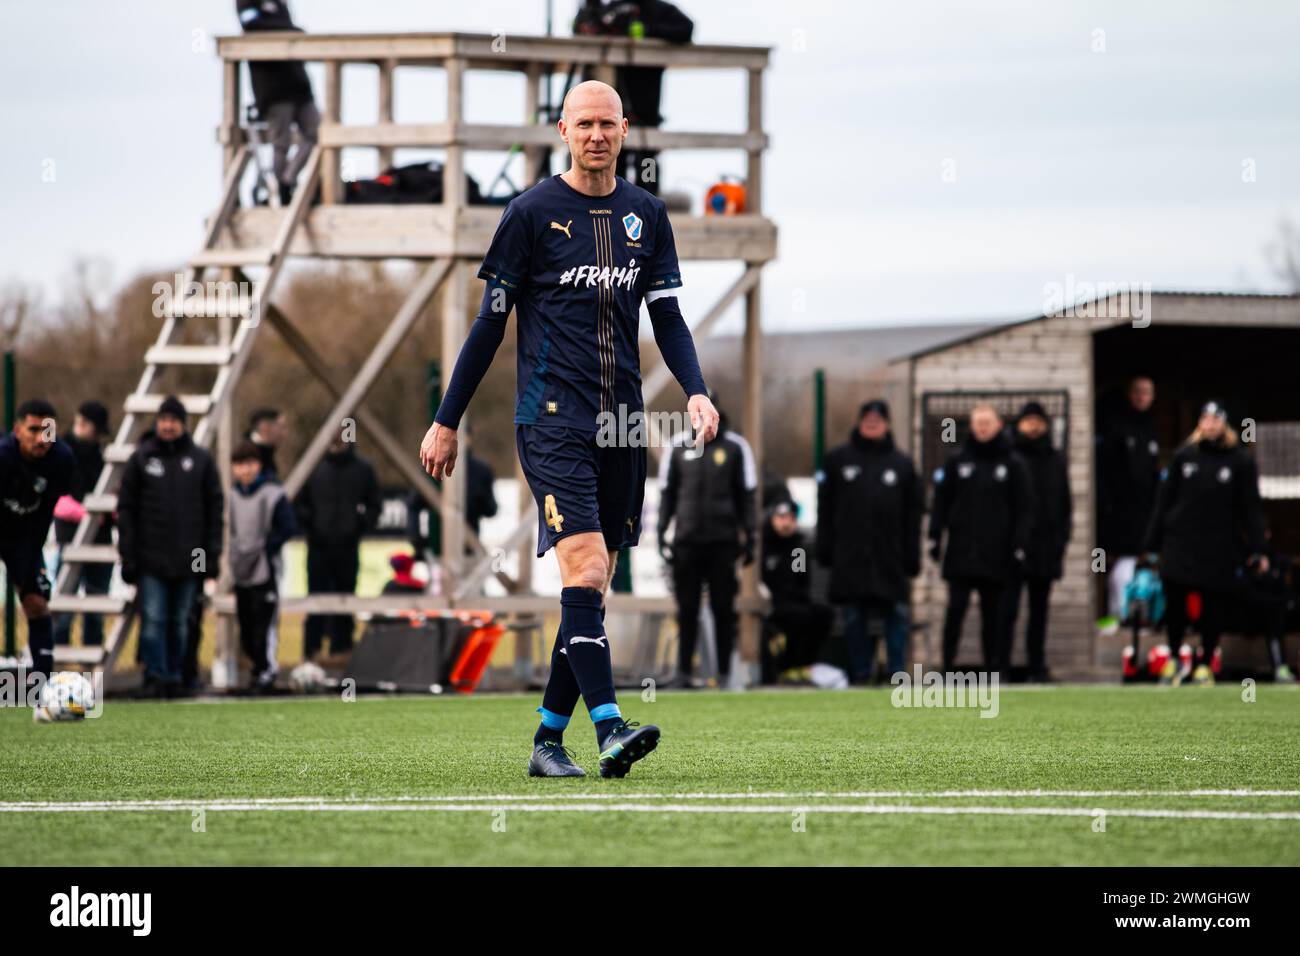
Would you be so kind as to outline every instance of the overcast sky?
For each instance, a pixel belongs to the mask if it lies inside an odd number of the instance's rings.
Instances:
[[[1020,318],[1040,312],[1048,283],[1146,281],[1158,289],[1279,291],[1264,254],[1284,215],[1300,221],[1300,6],[1292,2],[1111,2],[855,3],[687,0],[699,42],[773,46],[765,120],[772,142],[766,166],[766,207],[780,228],[780,258],[765,272],[764,321],[772,330],[980,318]],[[220,69],[209,37],[237,31],[233,0],[6,0],[0,74],[6,134],[0,161],[3,222],[0,282],[26,281],[52,288],[78,256],[104,260],[117,283],[144,269],[180,264],[201,240],[201,222],[218,198]],[[316,32],[413,31],[544,33],[545,0],[292,0],[299,25]],[[698,72],[669,75],[665,96],[666,128],[739,130],[745,116],[741,76]],[[740,153],[668,154],[662,182],[698,196],[720,173],[744,173]],[[522,103],[522,80],[473,74],[467,86],[467,112],[476,121],[512,122]],[[441,108],[438,80],[428,73],[398,83],[398,120],[433,118]],[[705,310],[737,266],[691,263],[684,270],[687,310]],[[345,122],[374,119],[375,82],[361,73],[346,75]],[[500,159],[477,155],[470,171],[490,182]],[[354,175],[373,175],[373,155],[356,154],[348,164]],[[569,24],[576,2],[555,0],[557,26]]]

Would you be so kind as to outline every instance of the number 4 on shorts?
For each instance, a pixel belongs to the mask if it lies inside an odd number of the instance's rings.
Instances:
[[[554,495],[548,493],[544,500],[544,515],[546,524],[556,532],[561,533],[564,517],[557,510]]]

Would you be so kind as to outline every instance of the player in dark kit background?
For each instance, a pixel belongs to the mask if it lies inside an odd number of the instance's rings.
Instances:
[[[53,622],[48,605],[51,590],[42,552],[57,500],[71,490],[76,467],[73,452],[56,434],[56,411],[50,403],[34,398],[18,406],[13,431],[0,437],[0,558],[19,595],[27,624],[33,673],[47,680],[53,668]]]
[[[561,620],[528,773],[535,776],[582,776],[563,744],[563,733],[581,695],[595,724],[602,776],[620,777],[659,743],[659,728],[624,721],[616,701],[610,651],[604,629],[604,603],[618,550],[638,543],[646,469],[646,448],[598,438],[603,421],[625,421],[643,409],[638,346],[639,307],[646,302],[660,353],[688,397],[688,415],[700,444],[715,437],[720,416],[707,396],[692,339],[674,293],[682,282],[665,203],[615,174],[628,127],[618,95],[605,83],[586,81],[567,94],[557,130],[571,152],[571,168],[532,187],[507,206],[478,276],[487,282],[481,308],[463,346],[437,414],[421,445],[421,463],[435,479],[453,473],[459,420],[503,338],[511,307],[518,315],[518,374],[515,425],[519,459],[539,510],[538,556],[554,546],[562,577]]]

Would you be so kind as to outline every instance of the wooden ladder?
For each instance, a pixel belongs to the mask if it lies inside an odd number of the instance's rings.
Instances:
[[[87,564],[115,564],[119,558],[115,544],[94,544],[105,516],[116,511],[118,490],[126,464],[136,447],[135,436],[157,411],[165,395],[153,390],[160,369],[172,366],[207,367],[215,370],[215,378],[208,393],[178,395],[189,415],[200,419],[193,430],[194,443],[207,448],[215,436],[216,426],[232,398],[234,388],[248,362],[261,323],[260,318],[277,281],[296,230],[306,215],[320,179],[321,149],[314,146],[270,248],[258,249],[217,247],[238,203],[240,181],[252,155],[249,146],[242,146],[226,173],[220,205],[209,223],[201,250],[188,262],[182,294],[196,284],[202,289],[202,280],[208,269],[233,270],[259,266],[265,270],[249,296],[202,295],[168,303],[157,340],[144,354],[145,367],[136,389],[124,400],[124,414],[114,441],[104,448],[104,466],[93,491],[84,498],[85,513],[70,543],[64,546],[60,568],[49,604],[52,613],[94,613],[118,615],[103,647],[55,646],[55,662],[111,670],[123,646],[137,607],[134,587],[126,597],[77,594],[82,571]],[[198,319],[227,319],[240,321],[228,345],[194,345],[173,343],[182,323]]]

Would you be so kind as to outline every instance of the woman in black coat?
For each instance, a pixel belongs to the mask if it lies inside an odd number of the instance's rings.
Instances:
[[[1009,666],[1022,589],[1029,592],[1026,634],[1030,680],[1042,682],[1049,679],[1045,661],[1045,644],[1051,586],[1062,574],[1063,556],[1072,532],[1072,503],[1065,457],[1053,447],[1050,431],[1050,419],[1040,402],[1028,402],[1018,417],[1014,434],[1014,449],[1027,468],[1033,493],[1033,510],[1023,564],[1010,582],[1004,597],[1003,649],[1000,658],[1003,666]]]
[[[1188,592],[1197,591],[1200,601],[1199,629],[1202,642],[1193,676],[1198,683],[1213,683],[1210,665],[1219,640],[1225,609],[1239,581],[1239,570],[1244,560],[1259,573],[1267,572],[1263,512],[1258,485],[1258,471],[1253,459],[1242,448],[1221,404],[1211,401],[1204,406],[1196,429],[1166,467],[1158,491],[1155,509],[1146,536],[1145,551],[1159,553],[1166,600],[1166,627],[1172,655],[1182,643],[1187,623]],[[1172,658],[1162,678],[1178,683],[1188,675],[1175,669]]]

